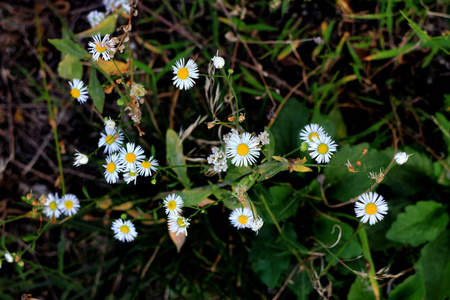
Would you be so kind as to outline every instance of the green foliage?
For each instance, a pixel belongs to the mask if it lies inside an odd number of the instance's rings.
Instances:
[[[97,110],[101,113],[103,112],[104,103],[105,99],[105,93],[103,88],[97,76],[97,74],[96,69],[93,68],[90,73],[89,82],[89,86],[88,90],[90,95]]]
[[[421,274],[415,274],[405,279],[402,283],[395,287],[389,295],[389,300],[419,300],[424,299],[425,295],[425,285]]]
[[[83,68],[80,60],[76,57],[74,57],[68,54],[66,54],[63,59],[62,59],[58,65],[58,73],[61,78],[72,80],[74,79],[78,79],[82,78],[83,74]]]
[[[181,141],[176,132],[172,129],[168,129],[166,133],[166,150],[167,154],[166,157],[170,164],[175,167],[172,168],[177,175],[179,182],[186,188],[190,188],[191,184],[190,180],[187,174],[187,168],[182,166],[186,166],[186,161],[183,152],[183,146]]]
[[[347,298],[349,300],[359,300],[361,299],[374,300],[376,299],[374,295],[373,291],[368,280],[366,279],[362,279],[357,277],[351,286]]]
[[[72,41],[68,39],[49,39],[48,41],[60,51],[61,51],[64,57],[67,54],[80,59],[84,59],[87,55],[87,51],[79,44]]]

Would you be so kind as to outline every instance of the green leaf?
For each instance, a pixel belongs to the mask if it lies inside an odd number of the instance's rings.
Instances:
[[[415,205],[410,205],[405,208],[405,212],[398,214],[396,221],[392,225],[392,226],[386,234],[387,238],[394,241],[400,242],[404,244],[409,244],[414,247],[426,242],[433,240],[443,231],[444,231],[449,221],[449,217],[443,205],[434,201],[420,201]]]
[[[347,297],[347,300],[362,300],[360,299],[369,300],[375,300],[375,298],[372,287],[371,286],[369,280],[357,277],[351,286],[350,289],[349,293]]]
[[[270,142],[269,145],[266,145],[267,150],[268,148],[267,156],[270,161],[272,157],[275,153],[275,138],[271,131],[270,131],[268,127],[264,127],[266,128],[264,130],[269,134],[269,138]]]
[[[90,74],[89,85],[88,89],[91,97],[95,106],[100,113],[104,112],[103,111],[105,97],[105,93],[103,88],[97,76],[97,74],[96,69],[92,68]]]
[[[421,251],[421,255],[415,266],[418,271],[422,276],[425,282],[426,291],[426,295],[425,299],[431,299],[435,300],[446,299],[450,296],[450,290],[447,285],[450,281],[450,231],[444,231],[438,238],[424,246]]]
[[[83,74],[83,68],[79,58],[66,54],[63,59],[59,62],[58,67],[58,73],[61,78],[72,80],[73,79],[81,79]]]
[[[425,295],[425,286],[423,277],[419,274],[415,274],[410,276],[400,284],[391,291],[388,298],[390,300],[419,300],[424,299]]]
[[[409,43],[401,47],[378,52],[374,54],[365,57],[364,60],[369,61],[387,59],[399,56],[409,51],[415,44],[413,43]]]
[[[257,207],[258,211],[265,222],[272,224],[274,223],[267,209],[268,207],[277,221],[277,222],[281,222],[296,214],[300,199],[298,195],[293,197],[294,190],[289,186],[274,186],[266,189],[262,183],[255,185],[252,191],[252,196],[251,198]],[[267,205],[267,207],[264,204],[264,200]]]
[[[70,54],[68,55],[82,59],[86,57],[88,53],[86,51],[81,45],[72,41],[68,39],[49,39],[48,41],[60,51],[61,51],[63,55]]]
[[[176,132],[172,129],[168,129],[166,133],[166,149],[167,155],[166,157],[169,162],[169,166],[178,166],[187,165],[183,154],[183,146]],[[171,169],[177,174],[178,178],[185,188],[189,188],[191,185],[190,180],[187,174],[187,167],[177,167]]]
[[[103,21],[96,26],[92,28],[77,34],[77,37],[81,39],[82,38],[91,37],[99,33],[100,33],[102,37],[106,35],[107,34],[112,34],[115,30],[116,28],[117,14],[113,14],[104,19]]]
[[[209,186],[204,186],[188,190],[184,190],[179,192],[178,195],[182,198],[185,205],[190,206],[194,206],[196,205],[214,193],[214,191],[217,187],[214,185],[207,185]]]
[[[296,295],[298,300],[309,300],[308,296],[314,289],[311,283],[311,280],[306,270],[306,269],[299,268],[299,270],[295,272],[294,276],[292,276],[291,280],[289,280],[287,287]]]

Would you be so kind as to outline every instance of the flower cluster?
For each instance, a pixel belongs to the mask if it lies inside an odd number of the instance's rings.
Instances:
[[[94,27],[101,23],[105,18],[105,13],[95,10],[88,13],[90,14],[87,15],[87,19],[91,27]]]
[[[182,216],[181,215],[184,202],[180,196],[175,194],[171,194],[165,198],[163,203],[165,208],[165,212],[168,217],[168,227],[170,231],[174,233],[178,236],[178,234],[183,233],[187,236],[187,228],[189,227],[190,223],[189,224],[190,219],[188,219]]]
[[[337,148],[337,144],[331,139],[321,126],[317,124],[307,124],[300,134],[300,139],[308,144],[308,150],[312,152],[310,152],[310,156],[315,159],[317,163],[329,163],[331,157]]]
[[[71,216],[77,213],[80,207],[80,204],[78,199],[75,195],[71,194],[65,194],[61,199],[56,192],[55,194],[49,194],[45,201],[43,213],[49,218],[59,218],[61,214],[68,215],[66,216]]]
[[[253,214],[251,210],[247,207],[241,207],[233,210],[230,215],[229,219],[232,225],[238,229],[250,228],[251,229],[257,233],[260,229],[263,226],[264,222],[261,217],[258,216],[254,219]]]
[[[217,147],[213,147],[212,149],[212,153],[207,159],[207,160],[209,164],[213,164],[214,168],[214,171],[219,172],[226,171],[228,168],[226,156],[224,152]]]

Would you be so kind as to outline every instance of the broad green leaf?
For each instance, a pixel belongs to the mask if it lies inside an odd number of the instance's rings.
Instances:
[[[426,289],[426,295],[425,299],[441,300],[450,298],[450,291],[449,287],[450,277],[450,231],[447,230],[443,232],[434,240],[430,242],[422,248],[420,257],[415,266],[419,274],[421,274],[424,280]]]
[[[113,14],[104,19],[103,21],[96,26],[92,28],[77,34],[77,37],[81,39],[82,38],[91,37],[99,33],[101,33],[100,34],[102,38],[107,34],[112,34],[115,30],[116,28],[117,14]]]
[[[375,295],[374,295],[372,287],[368,279],[361,279],[360,277],[356,277],[355,280],[351,286],[350,289],[349,293],[347,297],[347,300],[362,300],[360,299],[369,300],[375,300]]]
[[[74,57],[76,57],[82,59],[86,57],[88,53],[86,51],[81,45],[72,41],[68,39],[49,39],[48,41],[60,51],[65,55],[68,54]]]
[[[79,58],[66,54],[63,59],[59,62],[58,67],[58,73],[60,77],[66,79],[70,80],[77,79],[81,79],[83,74],[83,68]]]
[[[90,77],[88,90],[91,97],[95,106],[100,113],[104,112],[103,111],[105,97],[105,93],[103,88],[97,76],[97,72],[96,69],[92,68],[90,73]]]
[[[434,201],[420,201],[415,205],[410,205],[405,208],[405,212],[398,214],[396,221],[392,225],[392,226],[386,234],[387,238],[394,241],[400,242],[404,244],[409,244],[414,247],[426,242],[433,240],[443,231],[444,231],[449,221],[449,217],[443,205]]]
[[[296,214],[298,206],[300,202],[300,196],[293,196],[294,190],[289,186],[274,186],[266,189],[262,183],[257,183],[251,191],[251,198],[257,207],[260,214],[264,221],[270,224],[274,223],[271,216],[272,213],[277,222],[281,222]],[[268,211],[267,208],[270,209],[271,215]]]
[[[170,166],[178,166],[187,165],[183,154],[183,146],[176,132],[172,129],[168,129],[166,133],[166,148],[167,156],[166,156]],[[190,180],[187,174],[187,167],[177,167],[171,169],[177,174],[178,178],[185,188],[189,188],[191,185]]]
[[[188,190],[184,190],[177,193],[182,198],[185,205],[190,206],[194,206],[196,205],[211,195],[217,187],[214,185],[207,185],[209,186],[204,186]]]
[[[311,280],[306,270],[301,268],[299,268],[292,277],[289,281],[287,287],[296,295],[298,300],[309,300],[308,296],[314,289],[311,283]]]
[[[425,286],[423,278],[420,274],[415,274],[410,276],[391,291],[388,298],[390,300],[419,300],[424,299],[425,295]]]
[[[273,177],[279,173],[279,172],[287,170],[287,164],[275,162],[274,161],[270,161],[258,166],[258,171],[261,175],[258,179],[258,181],[261,181],[269,179]]]

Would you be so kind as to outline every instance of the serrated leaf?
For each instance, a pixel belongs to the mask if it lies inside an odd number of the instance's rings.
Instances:
[[[63,59],[59,62],[58,67],[58,73],[60,77],[66,79],[70,80],[77,79],[81,79],[83,74],[83,68],[79,58],[66,54]]]
[[[98,80],[96,69],[92,68],[90,73],[90,77],[88,90],[90,95],[97,110],[101,113],[103,112],[104,103],[105,97],[105,93],[103,88],[100,83],[99,78]]]
[[[443,205],[434,201],[420,201],[415,205],[410,205],[405,208],[405,212],[399,214],[386,235],[389,240],[400,242],[404,244],[409,244],[414,247],[426,242],[433,240],[443,231],[444,231],[449,221],[449,217]]]
[[[424,299],[425,295],[425,286],[423,278],[420,274],[415,274],[410,276],[391,291],[388,298],[390,300],[419,300]]]
[[[169,166],[178,166],[187,165],[183,154],[183,146],[176,132],[172,129],[168,129],[166,133],[166,157],[169,162]],[[189,188],[191,184],[188,176],[187,175],[187,167],[177,167],[171,169],[177,174],[178,178],[185,188]]]
[[[115,30],[116,28],[117,14],[113,14],[104,19],[103,21],[96,26],[92,28],[82,32],[81,32],[75,35],[80,39],[82,38],[91,37],[99,33],[100,33],[102,37],[106,35],[107,34],[112,34]]]
[[[82,59],[86,57],[88,53],[87,52],[81,45],[72,41],[68,39],[48,39],[48,41],[60,51],[61,51],[63,55],[70,54],[68,55]]]

